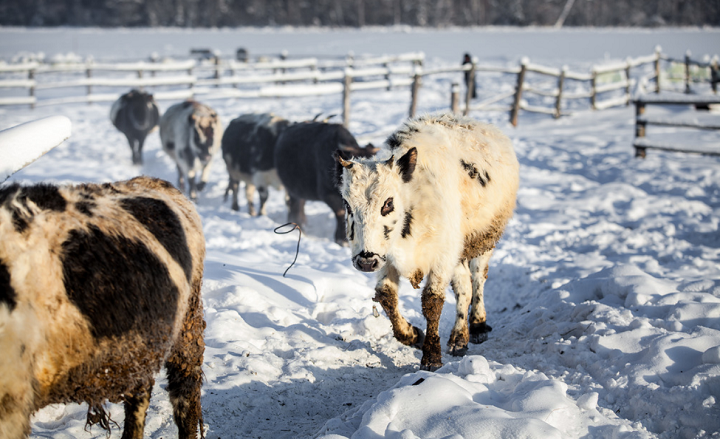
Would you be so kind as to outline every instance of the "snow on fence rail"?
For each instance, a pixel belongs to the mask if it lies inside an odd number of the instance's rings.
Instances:
[[[69,138],[71,134],[71,122],[66,116],[53,116],[33,121],[0,131],[0,155],[3,159],[0,163],[0,184],[16,172],[33,162],[43,155]]]
[[[685,92],[689,93],[693,82],[709,82],[716,94],[718,78],[717,56],[710,62],[693,61],[688,53],[682,61],[669,58],[657,47],[654,54],[593,67],[589,73],[571,71],[566,67],[559,68],[537,65],[524,58],[518,67],[479,64],[475,61],[459,66],[423,70],[424,54],[415,53],[369,58],[320,61],[316,58],[249,61],[224,60],[215,56],[200,62],[194,60],[163,62],[96,63],[91,60],[85,63],[54,65],[49,66],[34,62],[19,64],[0,64],[0,74],[16,75],[10,79],[0,79],[0,89],[24,88],[29,90],[29,97],[0,97],[0,105],[52,105],[67,103],[115,101],[120,93],[93,93],[93,87],[133,87],[186,86],[184,90],[158,90],[154,92],[156,99],[182,99],[200,96],[205,100],[232,98],[269,98],[342,94],[343,122],[349,125],[351,92],[355,91],[410,86],[411,96],[409,116],[415,115],[423,77],[444,74],[461,73],[473,79],[478,74],[491,72],[515,76],[513,91],[506,91],[473,103],[473,88],[466,87],[463,107],[461,111],[460,86],[456,81],[452,83],[450,108],[453,112],[467,114],[471,111],[508,111],[511,123],[516,126],[520,111],[548,114],[557,118],[568,113],[563,111],[563,102],[587,98],[593,111],[631,103],[631,87],[655,81],[655,93],[661,90],[661,61],[665,62],[671,70],[681,62],[684,67]],[[86,87],[86,95],[36,100],[35,91],[68,87]],[[37,75],[49,73],[69,73],[85,72],[85,78],[62,81],[37,81]],[[554,99],[554,106],[530,105],[523,97],[526,93]],[[538,86],[527,81],[529,74],[556,79],[550,88]],[[631,69],[654,64],[654,73],[637,80],[631,77]],[[138,77],[94,77],[93,72],[127,73],[135,71]],[[564,91],[567,80],[589,84],[584,90]],[[599,99],[600,95],[624,89],[625,94]],[[663,80],[665,88],[670,87],[675,79],[671,72]],[[709,73],[706,78],[696,75],[700,68]],[[200,73],[211,73],[212,77],[199,77]],[[27,80],[16,76],[22,73],[27,73]],[[241,88],[252,84],[258,85],[254,89]],[[511,97],[513,103],[501,104]],[[143,72],[150,72],[151,77],[145,77]],[[177,75],[178,71],[185,71],[186,75]]]

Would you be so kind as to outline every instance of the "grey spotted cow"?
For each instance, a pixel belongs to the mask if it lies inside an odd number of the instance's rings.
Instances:
[[[31,186],[10,185],[0,188],[0,372],[0,437],[6,439],[26,438],[30,432],[30,415],[48,404],[76,402],[89,404],[87,424],[97,423],[109,431],[111,421],[102,406],[107,401],[125,404],[124,438],[142,439],[146,413],[155,376],[163,365],[167,372],[169,393],[180,438],[195,438],[202,433],[201,392],[205,325],[200,297],[205,249],[201,221],[191,202],[168,182],[140,176],[128,181],[98,185],[57,186],[42,184]]]
[[[443,115],[423,117],[409,121],[386,140],[382,158],[346,160],[336,157],[342,168],[341,192],[346,208],[346,229],[351,247],[353,265],[362,272],[378,272],[375,300],[380,303],[391,322],[396,339],[407,345],[422,347],[421,367],[432,370],[442,365],[438,326],[446,287],[451,283],[457,299],[456,321],[448,344],[452,355],[464,355],[469,341],[476,343],[484,341],[490,328],[486,322],[483,291],[492,252],[514,210],[519,178],[518,163],[510,140],[495,127],[466,118]],[[422,311],[427,323],[426,334],[408,323],[398,310],[398,284],[400,275],[409,279],[414,288],[419,288],[421,280],[426,279],[422,294]]]
[[[220,120],[216,112],[209,107],[195,101],[189,100],[169,107],[160,120],[160,136],[163,149],[177,164],[178,174],[178,186],[181,190],[185,190],[185,178],[188,178],[188,194],[192,200],[197,200],[197,191],[202,191],[208,180],[213,156],[220,148],[222,133],[222,128]],[[196,176],[200,172],[200,181],[196,184]]]

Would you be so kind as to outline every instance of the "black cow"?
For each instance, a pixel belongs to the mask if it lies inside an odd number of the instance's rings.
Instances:
[[[239,182],[244,182],[249,214],[255,216],[256,212],[253,202],[254,192],[257,187],[260,198],[259,214],[266,215],[265,204],[269,195],[268,190],[269,185],[281,191],[282,185],[275,170],[274,157],[275,144],[279,136],[291,122],[270,113],[262,114],[253,113],[243,115],[233,120],[224,132],[222,139],[222,152],[227,168],[229,176],[229,182],[225,194],[225,201],[231,189],[233,194],[232,209],[239,210],[238,197]]]
[[[305,223],[304,204],[306,200],[324,201],[332,210],[336,217],[337,223],[334,240],[341,245],[346,245],[345,220],[345,208],[339,192],[336,176],[336,163],[332,155],[338,150],[347,157],[370,157],[379,150],[370,144],[362,149],[350,132],[340,124],[332,124],[320,122],[306,122],[292,125],[286,128],[278,139],[275,148],[275,168],[287,192],[289,199],[289,208],[288,221],[303,225]]]
[[[111,107],[110,118],[114,126],[126,136],[132,151],[132,156],[133,164],[138,165],[142,164],[143,160],[142,155],[142,149],[147,135],[157,127],[160,117],[158,108],[152,94],[147,93],[139,90],[134,89],[129,92],[122,95]]]

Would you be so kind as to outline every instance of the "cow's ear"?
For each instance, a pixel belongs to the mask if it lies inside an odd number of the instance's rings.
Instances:
[[[404,155],[396,161],[399,167],[398,171],[402,178],[404,183],[410,182],[412,178],[412,175],[415,170],[417,161],[417,150],[414,146]]]

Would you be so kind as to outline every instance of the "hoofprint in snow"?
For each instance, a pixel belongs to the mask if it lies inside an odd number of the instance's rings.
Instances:
[[[333,243],[333,214],[321,203],[307,204],[309,224],[303,234],[298,261],[284,278],[282,273],[296,255],[297,235],[276,235],[272,230],[286,220],[283,195],[272,190],[266,217],[251,217],[221,201],[228,179],[223,164],[215,162],[210,182],[198,201],[208,248],[203,294],[207,320],[203,408],[208,438],[255,437],[397,438],[586,437],[716,437],[720,435],[720,159],[652,151],[645,160],[633,159],[634,114],[630,107],[597,112],[581,112],[560,120],[522,115],[519,129],[508,127],[505,114],[472,114],[475,118],[497,124],[513,141],[522,171],[517,210],[492,259],[485,297],[491,331],[488,342],[472,346],[464,359],[443,355],[445,366],[435,373],[418,371],[420,352],[395,342],[385,315],[373,313],[374,278],[352,269],[349,250]],[[175,167],[162,151],[156,134],[148,139],[144,166],[134,168],[124,139],[107,118],[108,105],[79,105],[52,109],[0,108],[2,128],[60,113],[72,119],[73,135],[69,140],[12,177],[10,181],[103,182],[145,174],[175,181]],[[405,119],[408,90],[359,94],[353,100],[352,133],[377,144]],[[337,113],[341,102],[334,97],[258,101],[212,101],[224,122],[249,111],[275,112],[291,120],[306,120],[318,113]],[[97,427],[84,432],[86,407],[58,405],[41,410],[33,418],[33,437],[105,437]],[[153,439],[176,435],[163,377],[159,377],[149,411],[146,432]],[[447,107],[447,82],[425,81],[420,111]],[[423,326],[419,292],[403,281],[400,288],[401,307],[411,323]],[[441,341],[446,342],[454,321],[454,300],[449,290],[440,324]],[[717,140],[715,133],[686,133],[670,127],[655,132]],[[123,422],[122,406],[109,406],[114,421]],[[489,77],[484,87],[502,87]],[[173,102],[160,102],[162,112]]]

